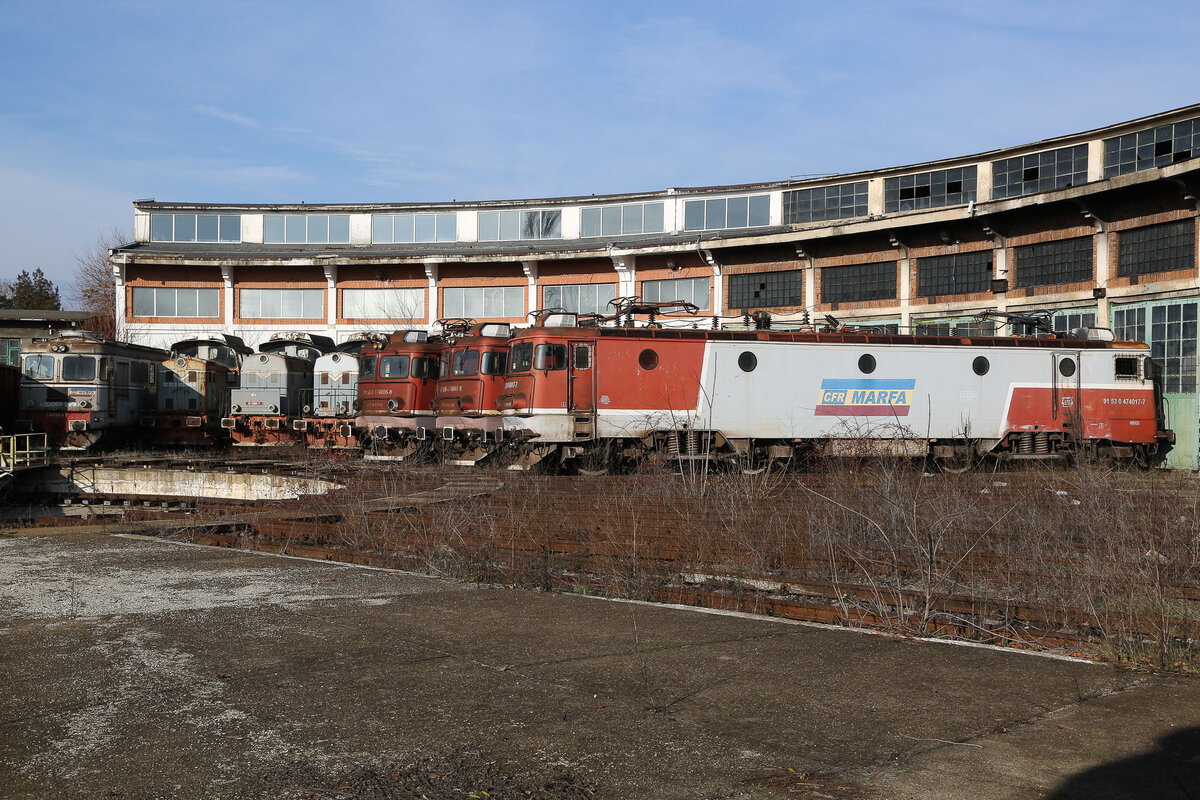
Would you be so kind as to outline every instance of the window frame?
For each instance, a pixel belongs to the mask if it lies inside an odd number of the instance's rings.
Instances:
[[[770,226],[770,193],[753,193],[706,197],[684,200],[684,231],[720,230],[731,229],[750,229]],[[730,201],[736,202],[745,199],[747,204],[746,215],[746,224],[729,224],[730,216]],[[701,226],[688,221],[698,209],[702,209]],[[765,220],[761,222],[753,222],[756,213],[765,213]],[[765,209],[755,207],[765,204]]]

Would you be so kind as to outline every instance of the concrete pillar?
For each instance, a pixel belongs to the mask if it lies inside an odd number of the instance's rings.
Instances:
[[[1110,277],[1110,233],[1104,223],[1094,219],[1097,231],[1094,236],[1095,256],[1095,285],[1102,288],[1106,288]],[[1101,327],[1111,327],[1110,308],[1110,302],[1107,297],[1097,298],[1097,317],[1096,326]]]
[[[527,313],[540,307],[537,294],[538,261],[522,261],[521,265],[528,282],[527,303]]]
[[[723,269],[711,250],[703,250],[702,255],[712,270],[713,274],[711,308],[708,315],[724,316],[724,298]]]
[[[632,255],[611,255],[613,264],[618,276],[618,282],[617,297],[631,297],[636,295],[636,257]]]
[[[424,261],[423,265],[427,278],[427,298],[428,318],[427,323],[431,328],[440,316],[440,305],[438,293],[438,261]]]
[[[976,203],[992,199],[992,186],[993,184],[991,162],[983,162],[976,165]]]
[[[1103,140],[1095,140],[1088,143],[1088,153],[1087,182],[1093,182],[1103,180],[1104,165],[1103,161],[1104,157],[1104,147]]]
[[[114,335],[117,341],[128,341],[128,333],[126,323],[126,305],[125,272],[128,256],[122,254],[120,262],[112,258],[112,251],[109,251],[110,259],[113,269],[115,289],[114,328]]]
[[[885,201],[884,184],[884,178],[875,178],[868,181],[868,215],[872,216],[884,214]]]
[[[890,238],[893,247],[897,250],[899,265],[899,282],[898,291],[900,322],[900,332],[904,333],[911,332],[912,318],[911,300],[912,288],[912,263],[909,249],[892,234]]]
[[[221,265],[221,271],[223,282],[223,304],[224,308],[223,317],[223,322],[226,332],[232,332],[234,323],[235,296],[233,283],[234,269],[233,265]]]
[[[330,329],[331,333],[336,331],[336,326],[339,315],[338,308],[337,275],[338,270],[336,265],[328,265],[323,267],[324,272],[327,283],[327,300],[326,304],[327,314],[326,322]]]
[[[992,240],[994,245],[993,254],[993,279],[998,280],[1002,279],[1008,281],[1008,288],[1013,289],[1013,276],[1009,268],[1007,241],[1006,237],[985,226],[984,231]],[[995,311],[1007,311],[1007,293],[993,294],[993,301]]]

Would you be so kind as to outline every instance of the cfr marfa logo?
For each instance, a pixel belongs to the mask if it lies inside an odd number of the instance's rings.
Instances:
[[[915,379],[823,379],[821,387],[819,401],[815,411],[816,415],[855,416],[908,416],[915,387]]]

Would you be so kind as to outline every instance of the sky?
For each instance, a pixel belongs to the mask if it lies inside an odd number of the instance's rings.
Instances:
[[[1033,142],[1200,102],[1200,2],[1051,2],[730,0],[559,2],[307,2],[46,2],[0,1],[0,281],[39,267],[70,295],[75,258],[115,231],[131,239],[134,200],[244,203],[405,202],[556,197],[762,181],[905,165]]]

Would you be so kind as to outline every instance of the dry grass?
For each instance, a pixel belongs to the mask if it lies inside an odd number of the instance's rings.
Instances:
[[[823,605],[842,620],[913,634],[949,635],[989,642],[1086,648],[1090,654],[1156,669],[1192,669],[1200,662],[1200,485],[1191,474],[1134,472],[1094,466],[948,474],[928,474],[922,464],[898,460],[832,462],[804,474],[725,475],[704,472],[680,475],[660,465],[628,477],[576,478],[431,465],[383,464],[310,455],[308,470],[346,482],[347,491],[304,501],[305,516],[320,523],[296,525],[297,541],[361,553],[427,572],[480,581],[661,600],[675,589],[700,586],[733,598],[796,599]],[[414,496],[441,501],[372,506],[371,499]]]

